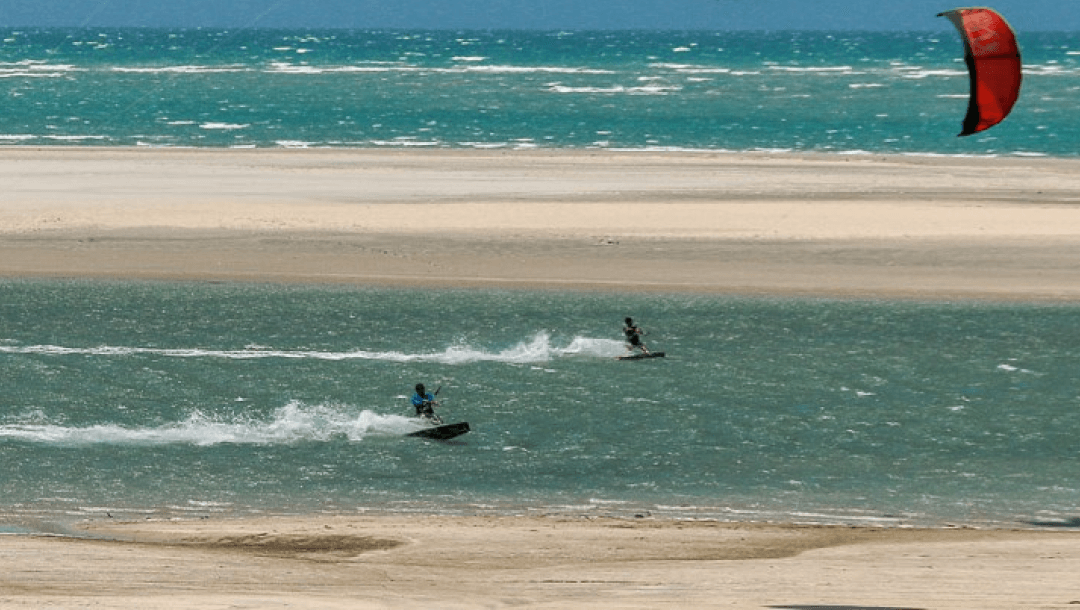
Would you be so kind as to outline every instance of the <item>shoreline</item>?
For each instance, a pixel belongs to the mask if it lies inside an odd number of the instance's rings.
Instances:
[[[880,608],[1010,609],[1028,607],[1066,607],[1080,602],[1072,581],[1080,561],[1077,532],[816,526],[639,519],[543,517],[382,517],[314,515],[300,517],[92,523],[87,530],[113,540],[0,536],[0,600],[5,608],[74,607],[89,603],[101,608],[268,607],[317,608],[483,608],[513,606],[560,608]]]
[[[131,279],[333,283],[413,286],[537,288],[943,300],[1080,301],[1080,273],[1073,264],[1080,249],[1080,158],[927,158],[810,154],[666,153],[559,150],[504,151],[325,149],[105,149],[0,147],[0,176],[12,194],[0,203],[0,277],[80,277]]]

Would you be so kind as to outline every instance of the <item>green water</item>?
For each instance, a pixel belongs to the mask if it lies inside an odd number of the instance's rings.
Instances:
[[[1080,127],[1074,99],[1080,80],[1080,34],[1020,32],[1024,58],[1024,91],[1010,118],[990,132],[958,139],[970,87],[960,38],[945,18],[936,32],[496,32],[421,31],[70,29],[0,28],[0,144],[34,145],[249,147],[310,147],[569,148],[909,154],[1075,156]]]
[[[101,516],[354,512],[641,514],[728,519],[777,519],[823,522],[1022,524],[1070,519],[1078,513],[1077,327],[1080,309],[1069,306],[848,301],[476,290],[405,290],[243,284],[5,281],[0,285],[0,372],[5,390],[0,405],[0,520],[14,526]],[[449,444],[404,437],[418,426],[407,399],[417,381],[439,388],[444,419],[469,422],[474,431]],[[646,329],[649,347],[666,351],[668,358],[619,363],[621,320],[629,314]]]

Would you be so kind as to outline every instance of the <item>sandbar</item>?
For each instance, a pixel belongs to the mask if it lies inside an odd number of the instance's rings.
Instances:
[[[567,150],[467,150],[48,148],[0,147],[0,180],[5,186],[0,208],[0,277],[66,277],[499,287],[938,299],[1077,300],[1080,291],[1080,159]]]

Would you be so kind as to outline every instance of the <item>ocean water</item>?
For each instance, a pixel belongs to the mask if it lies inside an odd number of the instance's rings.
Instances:
[[[1076,156],[1080,122],[1074,101],[1080,86],[1080,33],[1019,33],[1026,75],[1020,101],[1005,123],[974,137],[956,138],[967,105],[968,79],[959,36],[943,18],[940,31],[905,33],[857,32],[480,32],[83,29],[0,29],[0,145],[75,145],[100,146],[562,148],[978,155]]]
[[[60,531],[77,520],[334,513],[555,514],[937,526],[948,523],[1023,527],[1073,523],[1080,512],[1080,391],[1076,384],[1080,309],[1073,305],[850,301],[529,291],[399,289],[247,284],[0,280],[0,522],[7,531]],[[440,390],[444,419],[469,422],[474,431],[448,443],[405,437],[418,426],[407,398],[418,381]],[[648,332],[646,343],[669,354],[663,359],[622,363],[621,320],[631,314]]]
[[[247,284],[0,280],[0,532],[53,531],[80,519],[311,513],[571,514],[914,525],[954,524],[1028,526],[1074,523],[1080,512],[1080,392],[1076,385],[1079,309],[1072,305],[851,301],[479,290],[406,290]],[[862,154],[1076,156],[1080,125],[1074,106],[1080,83],[1080,34],[1020,33],[1026,76],[1021,100],[1005,123],[971,138],[957,138],[969,86],[957,35],[943,19],[940,33],[470,32],[199,30],[0,30],[0,146],[309,147],[766,151]],[[469,421],[474,431],[448,444],[417,440],[408,397],[417,381],[441,390],[443,418]],[[622,363],[621,320],[631,314],[648,330],[647,343],[670,354],[663,360]]]

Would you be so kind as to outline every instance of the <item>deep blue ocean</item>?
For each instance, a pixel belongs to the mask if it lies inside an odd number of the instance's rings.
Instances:
[[[801,152],[1075,156],[1080,135],[1080,117],[1074,107],[1080,80],[1080,33],[1020,33],[1025,79],[1019,103],[1005,123],[974,137],[958,138],[969,89],[960,38],[944,18],[939,32],[570,32],[336,31],[93,29],[71,30],[0,29],[0,144],[100,146],[562,148]]]
[[[0,533],[62,529],[80,519],[330,513],[569,514],[917,525],[1033,526],[1074,523],[1080,512],[1080,307],[1072,305],[863,301],[491,290],[405,290],[250,284],[0,280]],[[805,152],[864,154],[1075,156],[1080,135],[1075,99],[1080,86],[1080,33],[1021,34],[1026,76],[1020,101],[1007,121],[977,136],[957,139],[969,90],[960,41],[945,20],[937,33],[477,32],[386,32],[221,30],[0,30],[0,145],[46,146],[555,148]],[[407,400],[416,382],[439,388],[444,419],[470,422],[474,431],[448,444],[406,437],[418,427]],[[620,363],[622,318],[638,319],[664,360]]]

